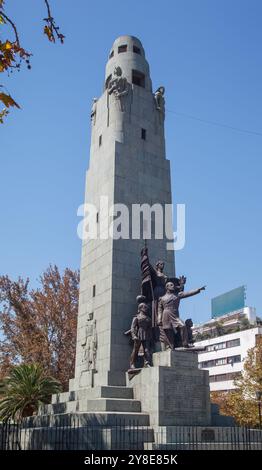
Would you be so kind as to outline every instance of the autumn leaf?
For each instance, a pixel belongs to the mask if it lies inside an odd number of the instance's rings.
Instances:
[[[1,100],[8,109],[10,106],[14,107],[14,106],[20,109],[20,107],[14,100],[11,96],[6,94],[2,92],[0,94],[0,102]]]
[[[6,70],[7,68],[11,66],[15,59],[14,55],[13,50],[12,51],[13,46],[11,42],[7,40],[8,41],[3,42],[3,44],[0,40],[0,72],[2,72]]]
[[[51,28],[46,25],[44,28],[44,35],[45,33],[48,37],[49,41],[54,42],[55,42],[55,39],[52,31]]]
[[[5,49],[7,50],[12,49],[12,45],[10,41],[7,40],[5,44]]]
[[[4,117],[10,112],[6,109],[3,109],[0,113],[0,124],[3,124],[4,120],[3,122]]]

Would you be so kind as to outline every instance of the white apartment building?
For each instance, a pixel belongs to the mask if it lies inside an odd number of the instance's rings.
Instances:
[[[262,327],[256,323],[255,308],[245,307],[239,311],[233,312],[210,321],[202,325],[194,326],[193,333],[196,339],[195,345],[207,347],[205,351],[198,354],[199,367],[209,371],[210,383],[210,391],[225,391],[234,389],[234,379],[241,373],[248,350],[256,345],[256,341],[259,335],[262,335]],[[214,335],[214,331],[218,322],[220,326],[222,325],[224,331],[228,331],[228,333],[199,341],[197,339],[200,335],[204,336],[210,334]],[[230,330],[236,330],[241,321],[243,326],[243,317],[248,319],[250,324],[255,326],[237,331]]]

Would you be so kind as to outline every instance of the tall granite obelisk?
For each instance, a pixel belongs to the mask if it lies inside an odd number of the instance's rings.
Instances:
[[[43,438],[47,440],[48,449],[56,448],[58,428],[62,449],[144,449],[146,445],[164,445],[164,449],[173,448],[173,437],[177,426],[209,426],[213,423],[221,425],[221,418],[216,411],[214,418],[211,413],[208,371],[198,368],[197,352],[191,349],[158,351],[153,354],[151,366],[128,373],[131,346],[124,332],[130,328],[132,319],[137,312],[136,298],[141,292],[141,275],[140,254],[146,237],[151,265],[161,258],[165,263],[165,275],[174,277],[174,251],[168,250],[172,234],[169,217],[163,217],[163,227],[168,223],[168,233],[161,234],[160,220],[156,218],[157,210],[171,204],[170,165],[165,156],[164,122],[165,114],[164,88],[160,86],[153,94],[148,64],[140,40],[131,36],[122,36],[115,41],[109,55],[103,94],[99,99],[94,99],[91,115],[92,138],[89,168],[87,172],[85,201],[88,219],[83,221],[83,240],[76,356],[75,378],[70,380],[69,391],[53,395],[51,404],[40,405],[38,416],[30,418],[29,424],[37,427],[36,433],[42,446]],[[148,286],[150,277],[145,275],[150,271],[148,260],[143,249],[143,287]],[[145,210],[140,214],[142,206],[156,215],[150,220]],[[147,230],[142,233],[139,223],[142,219]],[[119,436],[117,429],[119,421],[123,429]],[[31,448],[30,440],[27,439],[25,448]],[[42,427],[46,428],[52,432],[42,433]],[[131,432],[139,426],[139,434]],[[84,238],[88,230],[90,238]],[[70,427],[70,432],[65,428],[65,424]]]
[[[170,166],[165,154],[164,120],[165,116],[163,86],[153,93],[148,63],[141,42],[133,36],[120,36],[113,44],[106,67],[104,90],[100,98],[94,100],[91,116],[91,126],[92,132],[89,168],[86,177],[86,189],[85,202],[97,206],[96,221],[99,238],[83,240],[82,255],[75,377],[70,386],[71,390],[78,390],[84,387],[100,385],[125,385],[125,372],[128,368],[130,352],[130,345],[123,332],[129,328],[131,320],[137,309],[136,297],[140,292],[141,279],[140,264],[140,252],[143,245],[143,236],[138,235],[132,236],[132,204],[147,204],[151,207],[155,204],[171,204]],[[155,238],[156,228],[152,222],[152,239],[147,241],[152,264],[159,258],[165,260],[165,270],[168,275],[174,275],[174,252],[167,250],[167,237]],[[106,201],[109,207],[115,206],[115,214],[119,213],[117,204],[124,204],[129,210],[129,234],[125,230],[120,238],[108,236],[107,231],[108,214],[105,208]]]
[[[151,367],[145,367],[128,374],[131,346],[124,332],[130,328],[132,320],[137,311],[136,297],[141,293],[141,275],[140,254],[146,237],[150,262],[154,264],[161,258],[165,263],[165,273],[169,278],[174,276],[174,252],[169,250],[172,238],[171,227],[161,235],[157,210],[171,204],[170,166],[165,154],[164,124],[165,112],[164,88],[160,86],[153,93],[150,79],[149,68],[141,42],[132,36],[122,36],[115,41],[109,55],[103,94],[99,99],[94,99],[91,115],[91,128],[92,132],[89,168],[87,172],[85,200],[88,220],[83,220],[83,237],[75,376],[69,383],[69,391],[53,395],[51,404],[39,406],[39,415],[31,420],[41,434],[41,427],[54,428],[54,439],[47,434],[48,448],[56,445],[56,427],[62,426],[62,440],[64,448],[91,448],[97,448],[96,432],[92,438],[85,432],[91,426],[100,426],[98,433],[103,449],[143,449],[145,444],[153,442],[155,435],[142,427],[150,425],[157,433],[164,430],[164,443],[173,443],[172,437],[175,426],[210,426],[212,422],[208,371],[198,369],[197,352],[187,349],[158,351],[153,354]],[[125,439],[121,444],[115,427],[119,421],[123,424]],[[76,445],[65,430],[64,423],[73,424]],[[136,427],[140,426],[139,435],[130,433],[130,419]],[[145,271],[145,253],[143,249],[143,274],[150,270],[147,258]],[[150,223],[145,210],[140,214],[142,207],[155,214]],[[141,220],[147,229],[143,234],[139,224]],[[169,217],[163,216],[163,226],[170,222]],[[221,423],[219,415],[215,422]],[[85,238],[88,228],[89,238]],[[148,281],[149,276],[142,279]]]

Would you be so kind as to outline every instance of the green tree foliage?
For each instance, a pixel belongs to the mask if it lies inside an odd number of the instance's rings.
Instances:
[[[40,404],[48,403],[52,394],[57,393],[61,391],[61,385],[56,379],[46,374],[43,368],[37,364],[22,364],[12,368],[9,375],[0,382],[0,392],[1,396],[0,403],[0,419],[4,420],[13,419],[19,420],[25,417],[30,416],[37,411]]]

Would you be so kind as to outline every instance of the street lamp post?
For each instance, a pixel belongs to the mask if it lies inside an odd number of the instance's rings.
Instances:
[[[257,391],[256,394],[256,396],[258,404],[259,423],[259,427],[261,430],[262,426],[261,409],[262,393],[261,391]]]

